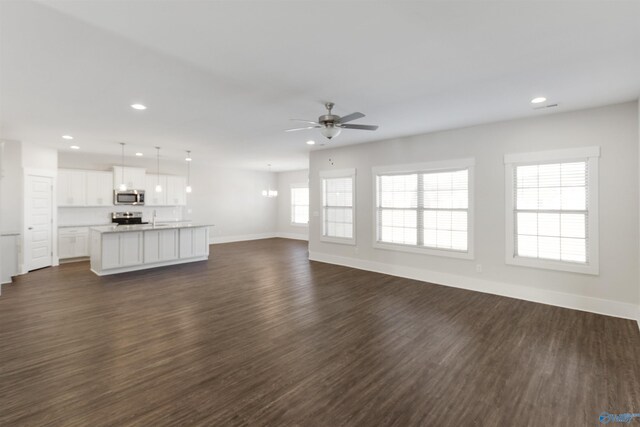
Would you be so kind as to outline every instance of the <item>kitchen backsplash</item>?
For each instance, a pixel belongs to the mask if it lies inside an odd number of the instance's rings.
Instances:
[[[157,217],[157,221],[180,221],[186,219],[184,213],[186,207],[151,207],[129,206],[113,206],[109,207],[58,207],[58,227],[73,226],[98,225],[111,223],[111,213],[130,211],[143,213],[143,221],[151,221],[154,211],[156,211]]]

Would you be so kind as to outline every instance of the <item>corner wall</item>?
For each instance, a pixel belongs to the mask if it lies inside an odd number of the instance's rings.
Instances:
[[[496,123],[454,130],[311,152],[310,162],[310,259],[338,264],[452,286],[622,317],[636,319],[640,297],[638,289],[640,249],[638,245],[640,184],[638,175],[639,153],[638,130],[638,101],[598,108]],[[599,183],[600,189],[600,275],[595,276],[515,266],[505,264],[504,154],[530,152],[585,146],[601,146]],[[475,157],[475,260],[465,260],[377,249],[373,249],[374,233],[374,195],[372,167],[464,158]],[[321,211],[320,171],[333,169],[356,168],[356,228],[357,246],[340,245],[320,241],[321,230],[320,217],[315,215]],[[476,272],[479,264],[483,272]]]

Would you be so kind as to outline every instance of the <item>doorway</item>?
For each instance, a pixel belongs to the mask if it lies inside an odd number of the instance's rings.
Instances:
[[[25,216],[24,263],[25,270],[29,271],[53,265],[53,177],[48,176],[26,175],[25,184]]]

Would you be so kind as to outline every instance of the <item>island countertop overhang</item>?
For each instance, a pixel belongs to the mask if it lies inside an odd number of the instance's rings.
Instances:
[[[90,227],[90,230],[102,233],[115,233],[128,232],[147,231],[166,230],[175,229],[194,228],[211,227],[215,226],[214,224],[198,223],[165,223],[163,224],[145,224],[123,225],[110,225]]]

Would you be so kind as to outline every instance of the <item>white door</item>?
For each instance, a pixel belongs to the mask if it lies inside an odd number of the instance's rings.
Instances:
[[[27,270],[29,271],[53,265],[52,264],[52,220],[53,216],[52,195],[52,190],[53,178],[47,177],[28,175],[26,181],[26,216],[27,225],[25,244],[25,261]]]

